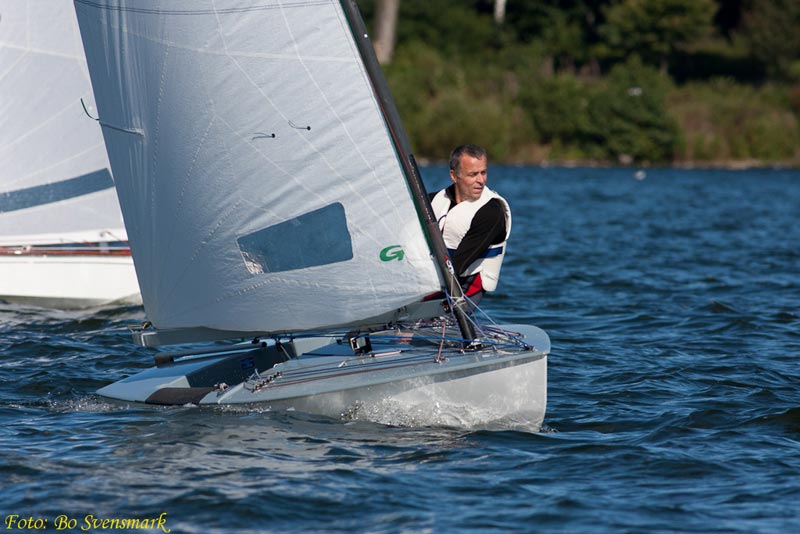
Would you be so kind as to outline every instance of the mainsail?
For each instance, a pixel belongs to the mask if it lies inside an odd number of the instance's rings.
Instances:
[[[238,332],[276,332],[319,329],[367,320],[417,302],[442,287],[441,275],[430,252],[395,145],[340,1],[332,0],[74,0],[77,12],[100,116],[149,320],[159,329],[210,329]]]
[[[51,1],[0,0],[0,247],[22,246],[74,242],[124,241],[126,237],[100,127],[85,114],[81,100],[92,109],[94,100],[73,4],[69,0]]]

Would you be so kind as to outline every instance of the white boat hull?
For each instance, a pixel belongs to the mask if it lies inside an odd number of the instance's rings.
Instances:
[[[0,259],[0,300],[9,302],[64,309],[86,308],[116,303],[142,304],[133,262],[130,256],[2,255]]]
[[[377,344],[373,352],[355,355],[346,344],[328,342],[290,358],[286,350],[273,344],[239,345],[223,350],[179,357],[100,389],[99,394],[114,399],[155,404],[251,405],[273,410],[294,410],[338,418],[363,419],[391,423],[413,422],[419,424],[486,428],[490,427],[538,429],[544,419],[547,393],[547,355],[550,345],[548,336],[541,329],[525,325],[506,325],[499,328],[519,333],[526,347],[490,347],[475,351],[439,350],[436,344],[414,346],[400,342]]]
[[[546,410],[547,384],[547,356],[543,356],[517,365],[491,370],[481,370],[461,378],[451,378],[437,382],[428,377],[420,377],[401,384],[370,386],[270,402],[270,408],[299,411],[319,414],[334,418],[361,419],[390,424],[407,424],[430,426],[446,426],[470,428],[517,428],[536,431],[541,427]]]

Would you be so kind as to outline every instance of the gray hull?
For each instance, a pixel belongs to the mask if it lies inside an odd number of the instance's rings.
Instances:
[[[500,325],[499,329],[514,333],[525,345],[491,345],[477,350],[463,351],[453,348],[443,348],[432,342],[418,343],[394,335],[387,341],[373,341],[370,350],[357,355],[349,345],[326,338],[298,340],[292,345],[269,343],[238,345],[224,350],[163,359],[160,365],[100,389],[99,394],[113,399],[154,404],[249,405],[272,410],[295,410],[332,417],[361,418],[375,420],[399,418],[421,423],[474,427],[509,426],[536,429],[542,423],[546,406],[548,337],[541,329],[525,325]]]

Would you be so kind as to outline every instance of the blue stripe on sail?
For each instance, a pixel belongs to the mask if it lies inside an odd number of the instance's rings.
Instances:
[[[505,247],[491,247],[478,258],[488,258],[495,257],[503,253]],[[456,249],[448,249],[447,250],[450,257],[454,256],[456,252]]]
[[[108,169],[102,169],[83,175],[62,181],[8,192],[0,193],[0,213],[4,213],[52,203],[85,195],[114,187],[114,184]]]

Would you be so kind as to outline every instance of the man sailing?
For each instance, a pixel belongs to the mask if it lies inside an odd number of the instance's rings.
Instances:
[[[451,153],[449,163],[450,177],[454,184],[431,195],[431,204],[464,294],[474,303],[478,302],[486,291],[490,292],[496,289],[500,271],[511,226],[511,212],[507,201],[486,186],[487,178],[487,152],[481,147],[469,143],[456,147]]]

